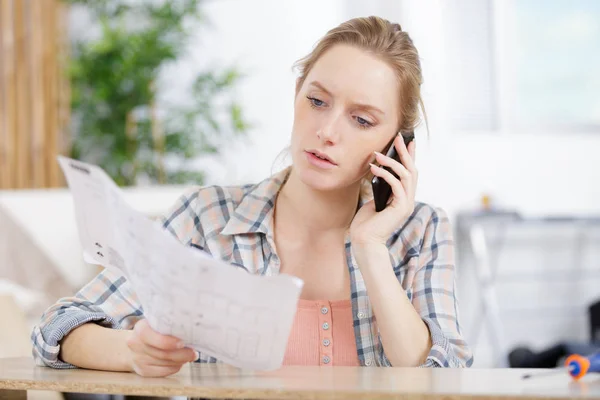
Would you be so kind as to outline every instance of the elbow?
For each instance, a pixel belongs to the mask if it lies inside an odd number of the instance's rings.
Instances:
[[[423,367],[452,368],[467,368],[472,366],[473,362],[473,355],[471,349],[463,338],[456,332],[449,333],[442,330],[438,323],[432,320],[425,318],[424,320],[430,331],[430,336],[431,346],[425,361],[421,366]]]

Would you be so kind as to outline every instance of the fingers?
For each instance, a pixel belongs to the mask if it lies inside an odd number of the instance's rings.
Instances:
[[[404,143],[404,138],[400,135],[397,136],[394,140],[394,145],[401,161],[400,162],[375,151],[376,161],[382,166],[388,167],[394,171],[399,177],[402,182],[402,186],[404,190],[409,196],[413,196],[416,189],[416,182],[418,178],[418,173],[414,161],[414,157],[416,146],[414,140],[409,143],[408,148]],[[388,179],[385,180],[393,186]],[[381,177],[385,179],[385,175]],[[375,174],[372,167],[372,172]]]
[[[408,148],[404,143],[404,138],[399,134],[394,140],[394,145],[401,161],[399,162],[378,152],[375,152],[376,159],[380,166],[371,164],[371,172],[375,175],[385,180],[391,187],[395,199],[399,199],[405,197],[410,198],[414,197],[414,193],[416,189],[416,182],[418,174],[414,161],[415,149],[416,146],[414,140],[409,143]],[[390,172],[382,167],[388,167],[398,175],[399,180]]]
[[[195,361],[198,357],[197,352],[190,348],[182,348],[183,344],[180,340],[174,337],[160,334],[152,329],[145,320],[141,320],[134,327],[133,333],[127,341],[127,345],[132,353],[132,365],[135,372],[142,376],[150,376],[154,377],[171,375],[179,371],[183,364]]]
[[[186,363],[195,361],[198,357],[196,352],[192,348],[187,348],[175,350],[163,350],[146,344],[139,340],[132,340],[128,344],[129,348],[136,353],[145,355],[155,360],[152,364],[157,365],[173,365]]]
[[[181,370],[182,365],[174,366],[156,366],[141,362],[143,363],[134,364],[134,372],[141,376],[146,377],[164,377],[175,374]]]
[[[180,340],[172,336],[162,335],[151,328],[146,320],[142,319],[134,326],[134,335],[138,336],[141,340],[144,343],[155,348],[165,350],[176,350],[184,348],[184,343]]]
[[[400,134],[394,139],[394,145],[399,155],[402,164],[408,171],[412,172],[416,172],[416,166],[414,160],[416,146],[414,138],[409,144],[408,147],[404,144],[404,137]]]
[[[386,166],[390,168],[402,179],[406,180],[410,179],[410,172],[402,164],[390,157],[388,157],[378,152],[375,152],[376,159],[378,163],[382,166]]]
[[[373,175],[377,176],[385,180],[390,186],[392,190],[393,195],[395,199],[403,198],[406,194],[403,186],[400,180],[398,179],[390,172],[381,167],[377,166],[373,164],[370,164]]]

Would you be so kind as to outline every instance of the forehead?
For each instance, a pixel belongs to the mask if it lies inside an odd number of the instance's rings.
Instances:
[[[398,98],[398,83],[393,70],[387,63],[366,51],[358,48],[346,45],[337,45],[325,52],[317,61],[309,73],[305,81],[306,84],[316,80],[336,96],[347,97],[348,100],[367,103],[381,108],[396,109]]]

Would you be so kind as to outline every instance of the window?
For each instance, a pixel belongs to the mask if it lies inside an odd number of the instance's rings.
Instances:
[[[509,127],[542,129],[546,131],[569,130],[600,132],[600,2],[593,0],[495,0],[494,13],[498,73],[497,86],[501,101],[502,119]]]
[[[443,5],[444,37],[444,61],[449,122],[453,128],[461,130],[552,132],[600,132],[600,0],[450,0]]]

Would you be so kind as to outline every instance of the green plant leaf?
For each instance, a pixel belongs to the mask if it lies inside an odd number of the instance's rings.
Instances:
[[[162,68],[180,58],[189,42],[194,29],[202,20],[199,0],[132,1],[128,0],[63,0],[73,5],[86,8],[93,20],[100,28],[100,38],[86,41],[76,39],[73,43],[68,71],[71,83],[71,104],[73,117],[71,157],[99,164],[120,185],[133,185],[141,179],[156,183],[161,175],[165,175],[168,183],[200,183],[204,181],[203,171],[188,171],[185,161],[216,153],[222,148],[221,143],[240,133],[245,133],[249,126],[238,103],[234,99],[233,89],[243,76],[236,67],[220,68],[198,73],[189,89],[193,99],[190,104],[168,107],[158,104],[162,109],[160,124],[165,145],[160,147],[153,136],[153,122],[148,112],[160,96],[156,85]],[[157,160],[166,158],[178,160],[168,171],[160,171]]]

